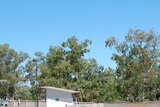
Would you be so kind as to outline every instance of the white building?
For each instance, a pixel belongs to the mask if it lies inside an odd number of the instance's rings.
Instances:
[[[76,91],[70,90],[59,88],[47,86],[43,86],[42,88],[46,89],[46,93],[47,107],[66,107],[66,105],[71,105],[76,104],[77,100],[77,94],[80,92]]]

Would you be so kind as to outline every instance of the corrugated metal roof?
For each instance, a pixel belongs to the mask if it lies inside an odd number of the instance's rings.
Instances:
[[[66,89],[53,87],[49,86],[42,86],[41,88],[54,90],[59,91],[61,91],[71,93],[79,93],[79,91],[70,90]]]

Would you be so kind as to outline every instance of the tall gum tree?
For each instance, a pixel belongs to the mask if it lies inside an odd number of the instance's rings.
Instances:
[[[23,66],[22,66],[24,62],[28,57],[28,54],[23,52],[16,52],[14,49],[10,48],[8,44],[3,44],[1,45],[0,46],[0,79],[7,79],[7,83],[5,83],[2,85],[0,85],[0,93],[1,97],[3,97],[7,94],[6,93],[10,94],[11,97],[15,96],[14,95],[15,90],[19,83],[19,82],[23,80],[22,75],[23,77]]]
[[[63,43],[59,46],[51,46],[48,53],[46,57],[46,64],[44,64],[42,69],[41,71],[42,73],[40,77],[41,79],[41,85],[49,85],[59,87],[72,88],[73,84],[79,79],[80,75],[82,72],[84,67],[83,63],[84,61],[83,56],[90,51],[87,48],[87,46],[91,44],[91,41],[87,40],[82,41],[84,42],[79,43],[77,38],[74,36],[70,38],[65,42],[61,42]]]
[[[152,30],[148,32],[138,29],[131,29],[125,37],[124,41],[119,43],[116,39],[117,38],[111,37],[109,38],[105,41],[106,47],[113,47],[116,51],[112,56],[112,60],[116,61],[117,65],[116,72],[116,76],[119,81],[119,88],[122,93],[124,97],[124,98],[128,98],[133,101],[142,101],[146,99],[148,99],[153,100],[154,98],[155,93],[158,92],[159,88],[159,77],[160,69],[159,71],[160,61],[160,35]]]

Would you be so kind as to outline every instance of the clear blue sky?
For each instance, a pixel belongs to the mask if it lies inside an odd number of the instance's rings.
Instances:
[[[124,36],[128,31],[129,28],[139,28],[147,31],[151,28],[160,33],[160,0],[0,0],[0,44],[7,43],[14,49],[17,51],[23,51],[28,53],[32,57],[36,51],[41,51],[47,53],[50,46],[53,45],[60,45],[61,42],[74,35],[81,41],[85,39],[89,39],[92,40],[92,45],[88,47],[92,50],[90,53],[86,55],[86,58],[95,58],[99,64],[103,65],[106,67],[110,66],[115,67],[115,62],[110,60],[113,51],[110,49],[106,49],[104,41],[110,36],[116,36],[118,39],[123,40]]]

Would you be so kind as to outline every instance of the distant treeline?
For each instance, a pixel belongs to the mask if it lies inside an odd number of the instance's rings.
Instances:
[[[14,49],[10,48],[8,44],[0,44],[0,79],[8,79],[7,83],[0,84],[0,97],[2,98],[8,93],[11,98],[28,99],[35,99],[37,94],[36,93],[38,90],[39,94],[39,99],[43,99],[45,96],[44,90],[39,87],[44,86],[51,86],[63,88],[76,90],[80,91],[78,98],[79,101],[88,102],[113,102],[125,100],[132,101],[136,101],[155,100],[156,94],[160,92],[160,35],[150,29],[149,33],[139,29],[131,29],[125,36],[125,41],[120,42],[114,37],[106,38],[105,43],[106,48],[112,47],[115,53],[112,54],[111,59],[116,62],[116,68],[105,68],[97,63],[95,58],[85,59],[85,54],[90,52],[88,46],[91,45],[91,41],[86,39],[86,40],[79,42],[75,36],[67,39],[67,41],[63,42],[58,46],[50,46],[48,53],[45,55],[40,52],[35,52],[35,58],[30,58],[28,54],[24,52],[16,52]]]

